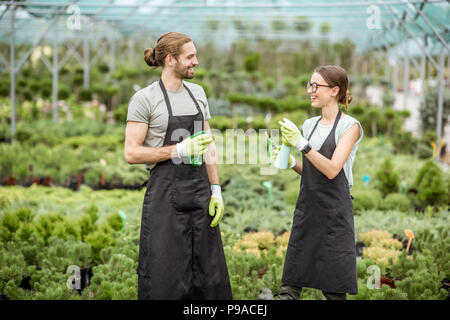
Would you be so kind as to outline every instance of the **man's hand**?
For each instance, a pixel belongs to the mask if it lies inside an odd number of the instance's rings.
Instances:
[[[212,193],[209,206],[209,212],[210,216],[214,216],[214,218],[211,223],[209,227],[216,227],[219,223],[222,218],[224,211],[224,205],[223,200],[221,194],[221,190],[220,185],[216,184],[212,184],[214,185],[211,185],[211,189]]]
[[[194,137],[189,137],[185,139],[181,142],[177,144],[177,152],[179,158],[192,156],[196,156],[203,155],[207,150],[208,144],[212,142],[214,139],[207,134],[204,133]]]

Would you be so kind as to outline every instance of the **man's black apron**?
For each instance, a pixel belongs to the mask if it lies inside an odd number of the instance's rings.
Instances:
[[[213,218],[207,213],[211,194],[205,163],[200,166],[194,166],[187,163],[176,164],[170,159],[159,163],[152,168],[143,204],[140,238],[138,276],[138,299],[232,299],[231,287],[219,227],[209,227]],[[184,86],[195,103],[198,113],[194,115],[182,116],[174,116],[163,81],[160,79],[159,83],[164,96],[169,116],[168,125],[163,145],[174,145],[194,133],[194,121],[201,121],[203,131],[203,115],[197,102],[189,89]]]
[[[348,181],[342,168],[339,173],[334,179],[330,180],[323,174],[303,154],[302,159],[303,165],[299,196],[296,205],[291,233],[287,250],[282,279],[282,284],[300,287],[307,287],[319,289],[328,292],[358,294],[353,213],[353,208]],[[331,131],[318,152],[330,160],[336,147],[335,138],[336,128],[342,112],[339,111]],[[308,138],[310,139],[320,120],[320,117]]]

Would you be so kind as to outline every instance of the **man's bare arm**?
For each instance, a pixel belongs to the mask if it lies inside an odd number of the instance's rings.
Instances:
[[[177,157],[177,150],[175,145],[157,148],[148,147],[143,145],[148,129],[148,123],[129,121],[126,127],[125,139],[124,156],[128,164],[153,164],[173,158]]]
[[[218,168],[217,161],[217,150],[214,141],[208,145],[208,150],[205,154],[205,160],[207,173],[209,178],[210,184],[219,184]],[[210,127],[208,121],[204,121],[204,128],[206,132],[210,135],[211,135]]]

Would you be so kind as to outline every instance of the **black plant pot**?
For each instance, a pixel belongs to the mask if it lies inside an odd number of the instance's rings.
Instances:
[[[449,279],[446,278],[441,281],[442,285],[441,288],[442,288],[448,291],[447,299],[445,300],[450,301],[450,279]]]
[[[245,233],[258,232],[258,230],[256,226],[253,226],[251,225],[247,227],[243,230]]]
[[[363,248],[367,246],[364,242],[360,241],[357,241],[355,246],[356,254],[357,257],[362,257],[363,249]]]
[[[82,290],[90,285],[90,281],[93,275],[92,270],[92,268],[84,268],[80,269],[80,289],[77,289],[79,294],[81,295]]]
[[[30,276],[26,276],[28,277],[23,278],[19,286],[19,288],[21,288],[25,290],[32,290],[32,288],[30,284],[31,277]]]

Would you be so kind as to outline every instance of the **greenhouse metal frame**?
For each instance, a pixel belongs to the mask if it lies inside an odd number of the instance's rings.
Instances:
[[[46,40],[53,44],[52,61],[42,54],[40,58],[52,74],[52,101],[53,119],[57,121],[58,72],[72,56],[83,69],[83,88],[90,88],[90,67],[100,59],[106,59],[110,69],[114,72],[118,58],[128,59],[131,65],[136,52],[136,44],[145,39],[148,47],[160,34],[170,31],[187,32],[198,43],[213,37],[222,40],[220,45],[227,46],[235,39],[260,37],[280,39],[313,40],[325,38],[333,42],[347,38],[351,39],[360,53],[374,51],[379,62],[384,65],[394,90],[399,85],[398,66],[403,61],[403,90],[406,97],[412,67],[419,71],[422,83],[428,78],[432,66],[438,73],[438,142],[441,138],[443,109],[443,94],[446,86],[444,74],[449,60],[450,46],[450,1],[382,0],[361,1],[345,0],[311,2],[307,1],[294,1],[192,0],[188,1],[176,0],[169,1],[157,0],[115,0],[33,1],[0,1],[0,43],[9,43],[9,60],[0,51],[0,72],[9,72],[11,81],[10,91],[11,107],[11,134],[15,134],[16,75],[29,60],[31,54]],[[269,33],[264,27],[276,20],[283,22],[310,21],[316,26],[326,22],[331,28],[326,36],[321,30],[293,31],[276,30]],[[120,38],[127,39],[127,51],[118,52],[115,41]],[[16,46],[22,44],[30,47],[21,57],[16,57]],[[250,30],[235,28],[249,21],[254,22],[257,27]],[[59,57],[57,49],[63,45],[67,48],[66,55]],[[98,46],[94,56],[88,55],[92,46]],[[82,45],[82,56],[76,51]],[[428,63],[428,75],[424,72]]]

